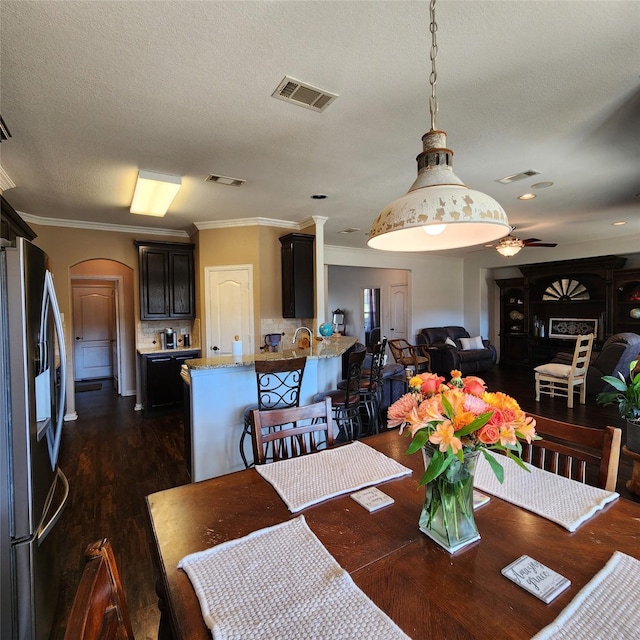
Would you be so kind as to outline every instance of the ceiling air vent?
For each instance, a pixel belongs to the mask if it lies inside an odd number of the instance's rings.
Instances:
[[[285,77],[274,92],[272,93],[272,97],[285,101],[290,102],[315,111],[321,112],[338,97],[337,95],[301,82],[290,77]]]
[[[226,185],[239,187],[246,183],[246,180],[223,176],[211,174],[204,180]]]
[[[540,172],[535,170],[529,170],[523,172],[503,177],[495,181],[504,184],[509,184],[516,181],[525,179],[540,174]]]

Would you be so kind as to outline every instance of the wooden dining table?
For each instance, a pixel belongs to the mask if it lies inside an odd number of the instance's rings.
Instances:
[[[385,612],[414,640],[511,639],[529,638],[552,621],[605,564],[616,549],[640,560],[640,504],[621,498],[605,506],[573,533],[546,519],[495,497],[476,511],[476,521],[482,538],[452,555],[419,531],[418,522],[425,490],[417,485],[424,468],[421,455],[405,455],[408,440],[393,430],[362,440],[367,444],[412,469],[414,474],[379,484],[379,488],[394,499],[394,504],[370,513],[347,494],[333,498],[302,510],[306,522],[330,553],[374,603]],[[289,512],[279,495],[253,468],[152,494],[146,498],[159,574],[161,602],[175,639],[210,640],[211,636],[203,620],[196,594],[186,573],[177,568],[180,558],[298,516]],[[500,570],[525,553],[568,578],[572,585],[548,605],[505,578]]]

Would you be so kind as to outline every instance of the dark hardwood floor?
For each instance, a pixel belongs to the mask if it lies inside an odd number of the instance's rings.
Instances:
[[[183,455],[184,448],[182,416],[178,414],[148,420],[133,410],[134,399],[117,397],[107,382],[100,389],[75,394],[79,420],[64,425],[60,465],[69,479],[71,490],[70,502],[62,517],[60,527],[62,576],[57,619],[52,636],[53,640],[63,639],[65,621],[82,571],[84,549],[91,542],[107,535],[111,539],[131,613],[134,631],[138,640],[156,638],[159,618],[155,588],[156,573],[150,550],[150,537],[144,499],[147,494],[189,482]],[[624,427],[615,408],[598,406],[591,398],[584,406],[578,404],[572,409],[566,408],[566,400],[543,397],[539,403],[535,402],[533,375],[529,368],[495,367],[492,371],[482,375],[491,391],[502,391],[516,398],[524,410],[554,418],[593,427],[610,425]],[[631,474],[631,461],[622,454],[617,488],[621,496],[640,502],[640,498],[628,492],[624,484]]]

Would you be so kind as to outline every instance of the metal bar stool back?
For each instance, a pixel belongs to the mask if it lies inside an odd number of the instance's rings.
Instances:
[[[261,411],[294,407],[298,407],[300,403],[300,393],[304,370],[306,363],[306,356],[296,358],[277,360],[261,360],[255,362],[256,379],[257,383],[258,403],[245,408],[243,430],[240,440],[240,453],[246,468],[254,467],[254,461],[248,462],[244,447],[247,436],[251,439],[253,411],[257,409]]]

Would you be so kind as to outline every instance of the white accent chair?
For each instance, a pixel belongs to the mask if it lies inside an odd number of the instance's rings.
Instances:
[[[577,336],[575,348],[571,365],[558,363],[551,363],[540,365],[534,368],[535,374],[536,401],[540,401],[540,394],[546,394],[551,396],[567,397],[567,408],[573,408],[574,393],[579,386],[580,404],[586,404],[586,380],[594,338],[593,333],[585,336],[581,335]]]

